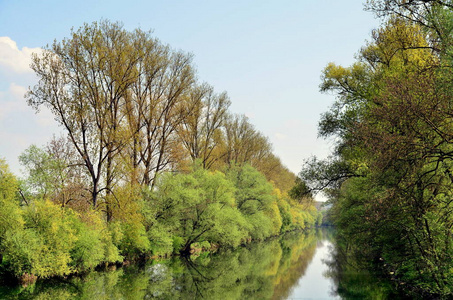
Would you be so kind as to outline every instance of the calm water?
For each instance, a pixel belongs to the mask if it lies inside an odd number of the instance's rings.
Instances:
[[[356,271],[350,262],[343,266],[339,260],[339,255],[335,248],[331,232],[324,230],[314,230],[309,233],[291,233],[282,237],[230,251],[225,251],[212,255],[205,254],[196,258],[186,259],[176,258],[169,260],[155,261],[144,266],[136,266],[101,272],[93,272],[81,278],[41,281],[29,288],[16,288],[0,287],[0,299],[88,299],[92,300],[103,299],[388,299],[390,294],[388,286],[380,284],[369,274]]]

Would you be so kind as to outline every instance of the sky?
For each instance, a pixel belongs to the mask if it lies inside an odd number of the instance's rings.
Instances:
[[[300,171],[305,160],[314,155],[324,159],[332,149],[332,144],[317,137],[317,125],[321,114],[328,110],[335,99],[334,95],[327,95],[319,93],[320,74],[329,61],[346,66],[353,63],[355,55],[370,37],[372,30],[380,25],[371,12],[364,11],[361,0],[232,0],[226,1],[208,0],[153,0],[149,1],[85,0],[74,1],[48,0],[0,0],[0,158],[5,159],[14,173],[20,175],[19,155],[32,144],[43,146],[50,141],[53,135],[61,135],[63,131],[57,126],[50,111],[43,110],[36,114],[32,108],[28,107],[24,96],[30,86],[38,81],[29,66],[31,52],[40,52],[42,47],[69,36],[71,28],[77,29],[84,24],[105,19],[122,22],[127,30],[138,28],[153,31],[153,35],[172,48],[192,53],[199,81],[209,83],[218,92],[226,91],[232,103],[230,111],[248,116],[254,127],[268,137],[273,146],[274,152],[290,170],[296,173]]]

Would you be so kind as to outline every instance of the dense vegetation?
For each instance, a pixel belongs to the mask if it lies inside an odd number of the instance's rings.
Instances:
[[[307,273],[307,270],[314,258],[318,241],[316,237],[320,232],[313,230],[307,233],[293,232],[259,243],[254,243],[234,249],[225,249],[215,254],[204,253],[197,257],[186,258],[174,257],[170,259],[149,262],[143,266],[136,265],[106,272],[91,272],[85,275],[66,279],[51,279],[39,281],[33,289],[20,287],[8,288],[0,285],[0,298],[5,300],[22,299],[100,299],[197,299],[285,299],[291,294],[294,284]]]
[[[314,225],[321,218],[312,204],[304,183],[288,170],[273,153],[269,141],[251,125],[246,117],[233,115],[228,111],[230,101],[225,93],[216,94],[208,84],[198,84],[190,55],[172,49],[142,30],[126,31],[120,24],[105,21],[85,26],[73,32],[70,38],[55,42],[40,55],[34,56],[32,66],[40,81],[27,94],[28,103],[38,110],[43,106],[51,110],[68,136],[53,139],[44,147],[31,146],[18,158],[25,169],[25,178],[18,180],[9,170],[5,162],[0,160],[0,264],[2,273],[12,274],[24,281],[33,281],[38,277],[62,276],[88,270],[100,265],[147,257],[214,249],[220,247],[235,247],[253,240],[260,240],[288,231]]]
[[[324,161],[313,158],[307,162],[301,174],[313,190],[325,189],[333,206],[332,215],[341,237],[347,241],[347,247],[355,251],[368,261],[374,261],[397,283],[413,297],[451,297],[453,293],[453,241],[452,236],[453,214],[453,176],[452,77],[451,68],[453,60],[453,5],[451,1],[436,0],[426,1],[378,0],[367,2],[367,8],[382,18],[382,26],[372,32],[372,40],[363,47],[357,56],[357,62],[347,68],[330,63],[324,70],[321,91],[337,94],[337,100],[328,112],[323,115],[319,125],[319,136],[334,138],[336,149],[330,158]]]

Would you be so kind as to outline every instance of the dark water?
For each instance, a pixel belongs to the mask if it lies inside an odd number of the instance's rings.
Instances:
[[[220,252],[212,255],[206,254],[188,259],[176,258],[169,260],[154,261],[144,266],[135,266],[100,272],[93,272],[83,277],[56,280],[38,281],[34,286],[26,288],[0,287],[0,299],[88,299],[92,300],[103,299],[389,299],[391,295],[389,285],[379,283],[375,277],[365,272],[358,272],[349,261],[345,266],[338,261],[339,255],[335,248],[331,232],[324,230],[314,230],[308,233],[293,233],[261,243],[256,243],[234,250]]]

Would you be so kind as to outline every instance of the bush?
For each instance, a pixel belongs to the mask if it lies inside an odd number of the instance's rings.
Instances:
[[[143,224],[137,220],[132,220],[128,222],[120,222],[121,231],[123,236],[118,246],[120,253],[124,256],[132,259],[137,257],[141,254],[150,250],[151,246],[150,242],[147,237],[147,233]]]
[[[75,230],[75,232],[77,239],[71,251],[72,265],[76,271],[82,271],[93,268],[106,260],[104,248],[107,246],[103,244],[102,231],[107,228],[99,216],[99,215],[92,211],[88,211],[85,215],[85,223],[81,219],[74,215],[72,218],[72,225]]]

